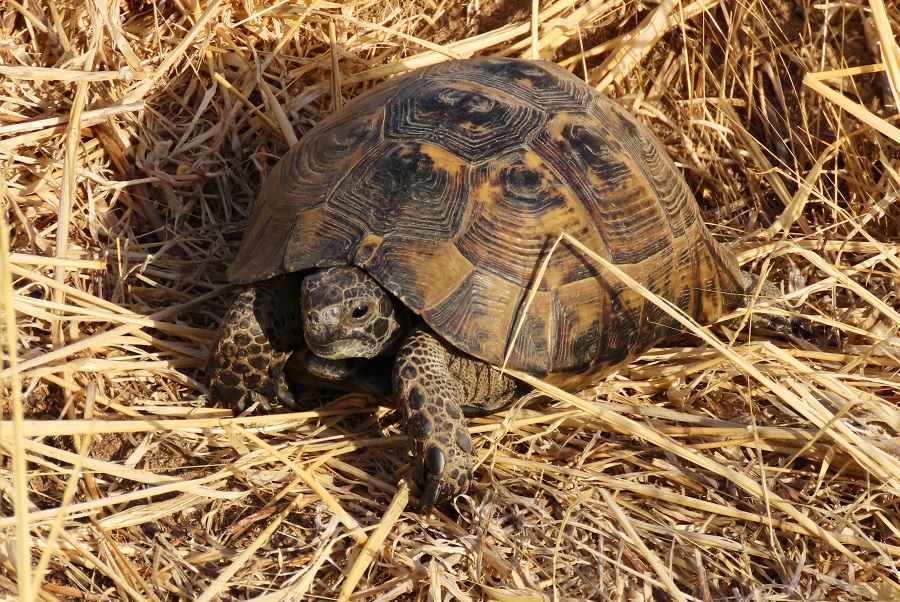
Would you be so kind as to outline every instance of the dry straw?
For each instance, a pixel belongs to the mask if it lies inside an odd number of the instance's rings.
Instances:
[[[736,2],[732,0],[644,3],[613,0],[346,2],[10,0],[0,4],[0,141],[2,341],[0,447],[0,600],[728,600],[899,600],[900,585],[900,384],[898,380],[900,172],[898,6],[878,0],[855,3]],[[477,486],[447,514],[417,516],[403,434],[387,401],[350,395],[313,404],[304,412],[235,418],[205,404],[202,373],[210,339],[232,291],[223,281],[260,182],[287,146],[346,101],[387,78],[417,67],[476,54],[551,59],[612,96],[655,130],[687,177],[717,238],[735,249],[742,263],[783,287],[786,306],[760,299],[754,310],[800,318],[809,332],[772,334],[696,326],[576,396],[520,374],[536,390],[508,411],[470,423],[478,451]],[[635,280],[626,285],[669,310]]]

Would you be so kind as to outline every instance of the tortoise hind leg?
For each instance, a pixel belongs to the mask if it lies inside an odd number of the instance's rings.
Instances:
[[[248,287],[237,296],[226,313],[212,342],[206,368],[206,384],[213,403],[231,408],[235,415],[240,414],[254,403],[258,403],[258,412],[269,413],[273,412],[272,402],[277,401],[287,407],[295,407],[294,398],[287,384],[284,372],[285,363],[297,347],[303,344],[302,325],[300,318],[300,277],[287,276]]]
[[[759,302],[775,299],[780,299],[782,294],[778,287],[768,280],[760,280],[759,276],[745,270],[741,270],[740,277],[744,290],[743,298],[737,302],[737,306],[746,306],[753,301],[757,294]],[[749,323],[752,328],[759,328],[768,330],[779,331],[785,328],[793,328],[794,324],[791,320],[775,315],[753,312],[750,317]],[[738,317],[725,323],[728,327],[734,329],[738,328],[742,320]],[[780,302],[775,304],[775,308],[784,304]]]
[[[420,326],[411,333],[398,352],[393,371],[393,386],[406,427],[411,451],[414,457],[416,479],[423,488],[421,512],[428,514],[434,505],[450,500],[467,490],[472,479],[474,451],[464,416],[485,415],[503,408],[513,401],[516,391],[516,383],[511,377],[502,375],[486,363],[463,354],[449,347],[428,330]]]

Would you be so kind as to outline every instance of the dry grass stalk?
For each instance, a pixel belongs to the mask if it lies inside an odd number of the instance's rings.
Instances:
[[[869,4],[878,37],[878,42],[889,79],[891,89],[893,93],[893,105],[895,109],[900,107],[900,50],[883,0],[870,0]]]
[[[25,414],[21,392],[16,335],[18,329],[14,312],[8,309],[14,307],[14,291],[9,269],[10,243],[9,229],[5,217],[0,220],[0,296],[2,296],[4,312],[5,348],[4,359],[11,371],[9,382],[9,396],[14,434],[21,430]],[[7,506],[11,502],[15,517],[15,532],[23,535],[17,536],[14,550],[15,570],[17,574],[27,574],[26,578],[18,580],[18,593],[26,599],[30,599],[34,596],[30,578],[30,566],[31,544],[29,533],[28,513],[30,509],[28,488],[20,485],[6,488]],[[22,483],[27,481],[28,475],[22,436],[7,441],[11,442],[13,483]]]
[[[103,1],[8,2],[0,5],[0,156],[4,219],[0,236],[0,299],[3,316],[0,441],[0,599],[84,600],[283,600],[333,598],[348,600],[650,600],[900,599],[900,366],[898,101],[900,12],[894,2],[807,4],[713,0],[645,5],[618,0],[352,2]],[[471,421],[478,451],[478,487],[448,515],[424,518],[407,511],[405,440],[384,402],[350,395],[297,413],[237,418],[203,403],[202,371],[210,338],[232,290],[223,281],[259,183],[286,147],[346,100],[390,76],[424,65],[477,54],[549,58],[604,89],[655,129],[683,169],[718,238],[733,245],[744,264],[784,285],[788,310],[761,301],[755,310],[803,317],[813,332],[778,339],[685,326],[696,334],[661,347],[577,396],[521,375],[537,389],[506,413]]]

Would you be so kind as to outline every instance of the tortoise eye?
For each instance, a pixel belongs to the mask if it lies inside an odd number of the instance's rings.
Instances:
[[[356,307],[352,310],[351,317],[355,320],[361,320],[367,316],[369,312],[369,306],[365,305],[361,305]]]

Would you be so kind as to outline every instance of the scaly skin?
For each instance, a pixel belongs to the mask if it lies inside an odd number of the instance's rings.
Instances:
[[[495,412],[510,404],[515,397],[517,386],[512,378],[501,374],[486,363],[463,354],[449,347],[425,327],[421,326],[414,330],[402,345],[394,364],[393,386],[400,410],[404,418],[411,452],[414,458],[416,479],[423,488],[421,512],[428,515],[434,505],[449,501],[467,490],[472,480],[474,450],[464,417],[484,415]]]
[[[759,288],[758,300],[762,301],[782,298],[782,293],[773,283],[764,279],[761,284],[759,276],[743,270],[740,273],[740,278],[745,291],[743,298],[734,304],[739,307],[750,307]],[[749,321],[750,329],[763,329],[777,331],[786,329],[795,330],[799,326],[794,324],[790,320],[777,316],[761,313],[752,312]],[[726,326],[732,329],[737,329],[742,322],[742,318],[735,318],[725,322]]]
[[[396,313],[389,296],[372,278],[357,268],[340,267],[320,270],[301,283],[300,275],[289,275],[249,287],[238,296],[226,314],[213,343],[207,366],[207,380],[212,400],[229,407],[238,415],[256,402],[260,412],[272,412],[275,400],[290,409],[296,406],[285,377],[285,366],[292,354],[301,371],[327,383],[344,384],[371,393],[385,395],[391,392],[381,374],[404,333],[406,320]],[[449,501],[468,489],[472,480],[474,451],[465,418],[493,413],[512,403],[518,388],[514,380],[495,371],[489,364],[461,353],[443,341],[421,324],[400,344],[393,365],[392,384],[405,425],[418,483],[423,487],[421,512],[428,513],[434,505]],[[754,327],[775,327],[777,318],[760,315],[750,321]],[[749,295],[754,293],[759,279],[744,271],[741,277]],[[781,293],[766,281],[761,290],[762,296],[777,297]],[[308,344],[323,355],[313,353]]]
[[[236,416],[257,402],[260,413],[271,413],[273,409],[272,401],[277,401],[288,408],[295,408],[295,402],[284,375],[284,366],[291,354],[304,343],[302,332],[300,298],[300,277],[286,276],[248,287],[237,296],[224,317],[211,346],[206,368],[207,385],[212,402],[231,408]]]
[[[233,301],[213,342],[207,365],[207,381],[212,401],[230,407],[236,415],[257,402],[259,412],[271,412],[275,401],[293,409],[296,405],[285,378],[285,367],[292,354],[306,373],[328,382],[358,384],[363,390],[386,392],[374,371],[379,365],[377,355],[395,352],[407,321],[395,312],[389,297],[367,274],[355,268],[342,267],[319,270],[301,282],[301,276],[286,276],[249,287]],[[405,423],[419,483],[424,487],[422,507],[426,513],[436,504],[448,501],[467,490],[472,479],[473,448],[464,417],[489,414],[510,404],[516,392],[515,380],[499,374],[486,363],[453,350],[424,327],[416,328],[401,345],[394,362],[393,385]]]
[[[385,392],[390,388],[374,372],[379,363],[372,363],[368,358],[394,353],[405,331],[406,320],[395,311],[390,297],[371,277],[357,268],[338,266],[318,270],[308,275],[291,274],[250,286],[238,295],[225,315],[211,346],[206,372],[207,384],[212,402],[229,407],[237,415],[256,403],[261,413],[271,413],[275,402],[292,409],[298,409],[285,377],[285,366],[295,352],[299,352],[292,363],[312,376],[338,384],[343,383],[368,392]]]

